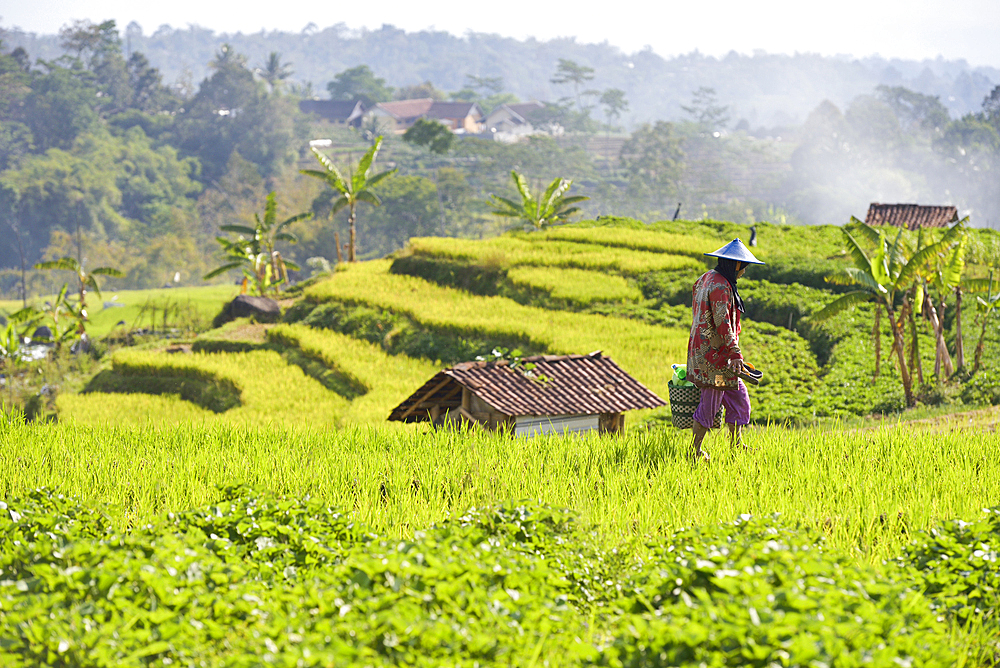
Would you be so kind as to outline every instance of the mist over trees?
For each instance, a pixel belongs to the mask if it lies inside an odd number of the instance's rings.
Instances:
[[[649,51],[626,57],[607,45],[581,45],[571,41],[535,43],[472,34],[462,40],[442,33],[407,34],[390,28],[351,35],[340,29],[241,36],[224,43],[207,31],[162,29],[146,37],[139,27],[82,21],[66,26],[56,38],[5,31],[0,46],[0,294],[14,295],[22,266],[69,256],[86,266],[119,266],[128,278],[108,280],[113,288],[196,282],[220,261],[215,237],[222,226],[249,224],[276,190],[281,220],[309,211],[314,217],[294,224],[298,245],[280,248],[283,257],[305,268],[313,257],[335,261],[349,227],[343,213],[332,214],[329,191],[298,171],[314,165],[309,140],[328,139],[327,155],[341,167],[354,164],[380,134],[386,134],[378,169],[398,169],[399,175],[375,187],[383,206],[363,211],[357,222],[359,260],[380,257],[420,235],[480,237],[502,233],[510,224],[491,214],[490,195],[516,199],[510,172],[523,174],[534,191],[558,178],[572,179],[585,216],[613,215],[652,220],[711,217],[746,223],[844,223],[874,201],[956,205],[977,226],[1000,226],[1000,89],[988,78],[998,72],[943,61],[887,65],[876,76],[873,61],[847,61],[809,56],[733,56],[719,60],[695,54],[665,61]],[[508,145],[483,137],[454,135],[430,120],[407,135],[393,135],[371,118],[359,128],[334,125],[299,111],[299,100],[326,97],[370,102],[423,97],[477,102],[487,111],[507,102],[537,98],[551,102],[539,113],[537,127],[562,129]],[[56,278],[29,271],[29,294],[50,290]],[[345,47],[314,80],[318,59],[334,43]],[[172,72],[205,50],[204,65]],[[618,73],[600,56],[617,53]],[[936,85],[961,96],[932,92]],[[882,76],[894,66],[899,77]]]
[[[679,120],[684,117],[681,106],[689,102],[691,92],[703,86],[713,88],[729,107],[734,119],[746,118],[751,127],[801,124],[821,100],[828,99],[843,109],[857,95],[870,93],[877,85],[902,86],[926,95],[937,96],[953,116],[979,111],[981,101],[1000,80],[998,67],[973,67],[964,61],[939,59],[919,61],[873,57],[860,58],[770,54],[758,51],[749,56],[732,52],[720,59],[695,52],[666,59],[648,49],[629,54],[609,44],[585,44],[571,39],[519,40],[494,34],[470,33],[460,37],[441,31],[406,32],[387,24],[376,30],[351,30],[342,24],[321,29],[312,23],[298,33],[277,31],[253,33],[220,34],[195,26],[181,28],[141,26],[132,22],[123,32],[125,51],[141,51],[162,74],[165,81],[189,86],[212,73],[209,64],[222,44],[228,44],[255,64],[265,62],[273,51],[295,65],[288,82],[305,88],[309,83],[317,96],[337,74],[365,64],[390,87],[414,86],[429,81],[442,90],[457,91],[466,86],[467,76],[503,79],[507,91],[522,99],[556,100],[572,92],[552,81],[560,58],[593,70],[593,78],[586,86],[594,90],[621,89],[631,104],[621,121],[629,129],[658,120]],[[0,30],[0,36],[9,48],[24,47],[32,58],[52,59],[61,54],[58,36],[31,34],[9,28]]]

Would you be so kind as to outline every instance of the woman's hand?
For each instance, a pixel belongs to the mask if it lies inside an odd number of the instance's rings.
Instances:
[[[738,358],[731,358],[727,365],[731,372],[736,376],[743,372],[744,368],[744,364],[742,359]]]

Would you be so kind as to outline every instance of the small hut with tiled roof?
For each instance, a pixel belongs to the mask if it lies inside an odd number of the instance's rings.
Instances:
[[[929,206],[913,204],[889,204],[871,203],[865,221],[868,225],[888,225],[915,230],[919,228],[942,228],[958,220],[957,210],[956,206]]]
[[[388,417],[389,421],[476,424],[492,430],[508,430],[520,435],[546,433],[581,432],[596,430],[600,433],[622,433],[624,425],[624,411],[665,406],[666,402],[636,380],[599,351],[588,355],[542,355],[522,358],[516,365],[507,360],[467,362],[442,370],[393,410]]]

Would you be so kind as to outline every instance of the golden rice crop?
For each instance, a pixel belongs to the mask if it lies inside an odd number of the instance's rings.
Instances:
[[[637,286],[630,285],[626,279],[617,275],[577,269],[566,269],[547,267],[533,267],[521,266],[510,269],[507,276],[513,285],[546,292],[552,298],[580,306],[601,302],[636,302],[643,297]]]
[[[507,298],[477,296],[455,289],[442,287],[419,278],[388,273],[390,261],[373,261],[351,265],[328,280],[306,289],[307,298],[316,301],[338,301],[370,305],[404,314],[426,327],[484,338],[496,337],[512,340],[521,340],[553,353],[584,354],[601,349],[642,382],[655,391],[666,395],[668,382],[672,374],[670,363],[686,361],[688,330],[659,327],[628,319],[550,310],[525,306]]]
[[[174,394],[154,395],[136,393],[132,394],[88,393],[90,394],[59,394],[56,400],[57,409],[61,420],[70,420],[89,425],[107,425],[111,424],[128,425],[160,424],[184,422],[213,422],[217,415]]]
[[[543,237],[527,236],[522,237],[505,236],[484,240],[475,240],[431,237],[411,238],[409,247],[414,254],[475,262],[483,265],[508,267],[525,266],[557,267],[599,271],[611,271],[627,275],[633,275],[654,271],[674,270],[687,268],[698,269],[705,265],[689,257],[659,252],[654,253],[614,247],[604,247],[589,243],[577,243],[569,241],[548,240]]]
[[[268,329],[267,336],[269,340],[283,345],[296,347],[308,356],[314,358],[364,387],[368,391],[350,401],[342,420],[346,424],[351,424],[384,421],[391,410],[436,373],[440,368],[429,362],[400,355],[389,355],[376,345],[328,330],[320,330],[297,324],[281,324]]]
[[[541,232],[529,233],[534,239],[540,237],[548,241],[566,241],[584,244],[592,244],[612,248],[625,248],[638,251],[684,255],[700,259],[706,251],[714,250],[718,245],[718,240],[696,236],[651,230],[604,227],[555,227]]]
[[[124,375],[189,377],[203,379],[216,378],[231,381],[241,393],[241,405],[218,415],[184,412],[179,414],[181,420],[195,418],[215,422],[267,424],[272,423],[309,423],[317,425],[334,425],[346,411],[348,400],[328,390],[297,367],[289,364],[276,351],[262,350],[239,353],[206,353],[178,354],[126,350],[115,353],[112,362],[114,370]],[[86,395],[60,405],[66,411],[61,418],[90,423],[105,423],[108,416],[104,407],[125,395],[103,396],[95,393]],[[177,403],[169,401],[139,403],[143,413],[129,418],[153,421],[177,421],[172,412]]]

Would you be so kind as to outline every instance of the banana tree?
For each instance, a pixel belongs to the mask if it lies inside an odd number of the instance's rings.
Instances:
[[[346,207],[348,211],[349,234],[348,261],[352,262],[356,261],[356,211],[358,203],[364,202],[376,207],[381,205],[381,199],[372,191],[380,182],[396,173],[396,168],[371,176],[371,170],[382,144],[383,138],[379,135],[374,141],[372,146],[361,158],[356,168],[351,171],[347,179],[333,163],[315,148],[310,149],[322,166],[323,170],[300,170],[300,173],[325,181],[339,196],[332,204],[331,217]]]
[[[499,216],[518,219],[536,229],[542,229],[548,226],[564,222],[571,216],[581,210],[573,204],[587,200],[587,196],[564,197],[572,184],[572,180],[561,178],[554,179],[541,196],[537,198],[531,193],[527,179],[516,171],[510,172],[521,197],[521,203],[491,194],[495,208],[492,213]]]
[[[961,326],[962,275],[965,267],[965,252],[968,235],[966,225],[969,218],[965,218],[946,231],[939,243],[939,249],[932,261],[921,272],[925,307],[934,333],[936,343],[935,366],[935,375],[940,378],[943,370],[945,376],[951,376],[955,371],[956,367],[961,368],[964,364],[964,349]],[[956,295],[956,352],[954,364],[946,344],[944,333],[944,323],[948,297],[951,293]]]
[[[977,373],[980,367],[988,325],[999,311],[998,306],[1000,302],[1000,291],[993,295],[994,287],[1000,288],[1000,285],[994,284],[994,273],[992,270],[986,282],[986,298],[977,295],[977,310],[981,325],[980,334],[974,355],[974,362],[972,374]]]
[[[71,309],[65,298],[66,285],[65,284],[59,300],[77,318],[79,325],[78,330],[82,334],[84,330],[84,324],[88,319],[86,307],[86,296],[88,287],[101,298],[100,287],[96,276],[107,276],[121,278],[125,278],[125,273],[115,268],[109,267],[101,267],[88,271],[83,266],[77,259],[70,257],[63,257],[56,260],[38,263],[34,265],[35,269],[72,271],[78,280],[78,301]]]
[[[205,281],[233,269],[241,269],[246,281],[251,282],[259,295],[263,296],[269,291],[277,291],[280,285],[288,281],[288,269],[299,270],[299,266],[289,260],[284,259],[276,248],[277,242],[297,243],[298,239],[288,228],[295,223],[310,218],[313,213],[301,213],[278,223],[277,214],[276,194],[272,191],[266,198],[264,217],[254,214],[254,226],[231,224],[221,226],[220,230],[237,234],[236,241],[221,237],[215,238],[223,249],[226,260],[224,264],[204,276]]]
[[[905,354],[904,328],[911,308],[909,300],[903,299],[901,310],[896,308],[896,297],[912,289],[919,273],[941,249],[941,242],[927,246],[907,258],[900,229],[891,245],[882,232],[854,219],[855,227],[863,236],[876,242],[876,254],[870,258],[848,228],[841,228],[851,256],[855,265],[827,278],[829,282],[846,285],[854,285],[860,288],[838,298],[813,315],[814,321],[822,321],[858,304],[875,301],[877,318],[883,308],[889,319],[893,342],[907,405],[911,406],[915,403],[912,388],[912,382]]]

